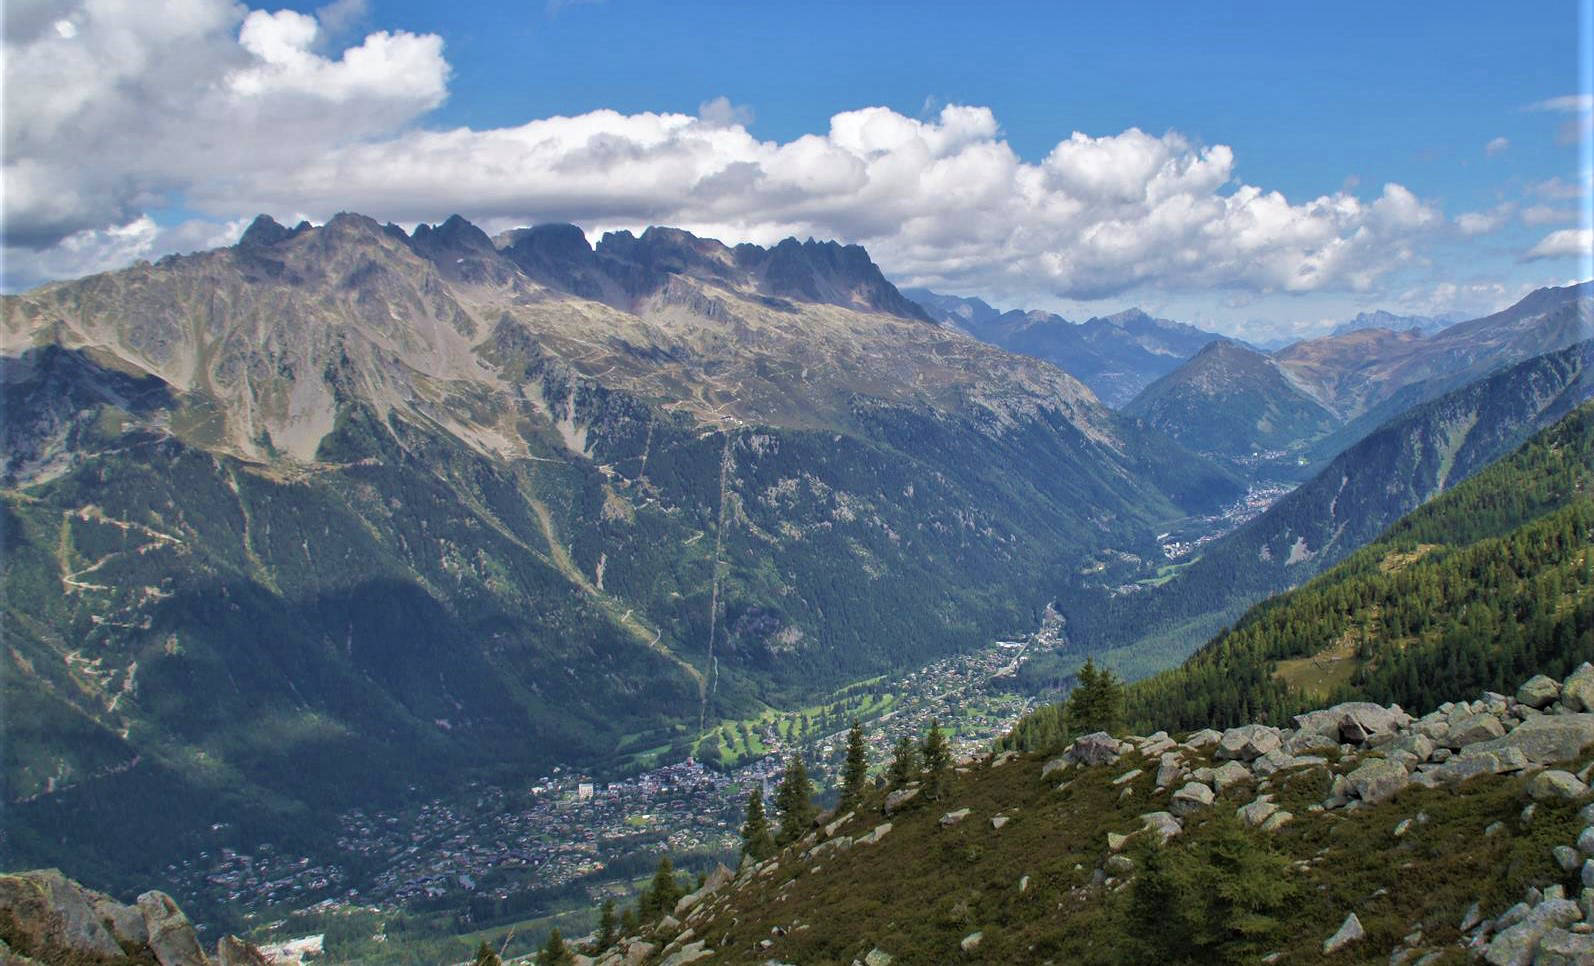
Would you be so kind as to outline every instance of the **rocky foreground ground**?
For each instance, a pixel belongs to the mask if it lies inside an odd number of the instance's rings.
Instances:
[[[1416,719],[1398,707],[1353,702],[1295,716],[1287,729],[1254,724],[1175,737],[1085,734],[1053,758],[1008,753],[961,763],[952,790],[933,803],[917,784],[873,797],[870,808],[823,816],[808,835],[769,861],[718,870],[662,919],[578,962],[598,966],[675,965],[713,958],[728,962],[897,964],[930,961],[1070,961],[1071,942],[1091,961],[1133,961],[1113,948],[1124,899],[1154,857],[1208,833],[1217,818],[1238,824],[1292,860],[1281,871],[1298,882],[1300,915],[1287,942],[1254,958],[1264,962],[1387,962],[1394,966],[1483,960],[1495,966],[1594,963],[1594,757],[1594,666],[1585,664],[1562,682],[1538,675],[1511,694],[1445,704]],[[163,893],[151,891],[127,906],[49,869],[0,876],[0,963],[145,963],[166,966],[260,966],[268,961],[255,947],[230,935],[208,956],[183,912]]]
[[[1584,805],[1594,764],[1580,762],[1594,747],[1594,668],[1586,663],[1563,682],[1538,675],[1512,695],[1488,693],[1477,700],[1448,703],[1416,719],[1399,707],[1354,702],[1297,715],[1286,729],[1256,724],[1196,732],[1178,740],[1165,733],[1119,738],[1102,732],[1077,738],[1059,758],[1030,760],[1055,799],[1087,794],[1100,818],[1082,844],[1063,820],[1047,817],[1058,851],[1095,853],[1095,868],[1079,862],[1061,875],[1026,874],[1009,880],[998,917],[1015,933],[1019,899],[1050,882],[1060,911],[1111,899],[1137,876],[1137,848],[1163,848],[1219,809],[1230,809],[1251,833],[1277,839],[1310,823],[1327,823],[1341,839],[1360,825],[1388,849],[1387,884],[1306,945],[1260,955],[1261,962],[1300,961],[1388,962],[1394,966],[1479,960],[1498,965],[1594,963],[1594,803]],[[958,794],[987,784],[979,772],[1012,765],[1018,754],[962,763],[958,787],[936,804],[926,803],[916,785],[891,791],[875,810],[825,816],[806,837],[771,860],[712,878],[665,917],[584,962],[613,966],[659,963],[673,966],[714,957],[733,962],[850,962],[867,966],[926,961],[1012,961],[1013,947],[993,950],[969,900],[953,908],[970,927],[956,944],[932,955],[905,938],[906,949],[870,938],[903,929],[901,922],[848,922],[860,935],[816,943],[811,935],[843,927],[826,919],[826,905],[837,908],[837,890],[825,892],[826,875],[858,885],[857,868],[889,880],[905,850],[880,845],[900,825],[924,826],[915,852],[961,850],[939,891],[949,897],[970,892],[959,866],[975,866],[997,850],[1005,827],[1037,809],[1029,801],[961,803]],[[1506,903],[1482,894],[1449,922],[1411,921],[1392,943],[1387,922],[1372,936],[1362,920],[1401,887],[1401,870],[1417,867],[1431,818],[1423,802],[1451,802],[1465,815],[1469,796],[1476,796],[1478,828],[1459,842],[1482,853],[1510,842],[1534,852],[1539,862],[1510,861],[1537,879]],[[1325,847],[1289,866],[1305,883],[1334,876],[1332,851]],[[1303,786],[1327,793],[1303,801]],[[1024,951],[1046,962],[1040,943]],[[852,947],[858,955],[837,957],[835,950]],[[900,909],[877,904],[881,918]],[[1071,870],[1080,882],[1063,890]],[[859,867],[850,857],[872,852]]]

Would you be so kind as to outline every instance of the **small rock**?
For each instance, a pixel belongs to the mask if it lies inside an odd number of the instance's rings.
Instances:
[[[1459,931],[1466,932],[1479,924],[1482,920],[1480,902],[1474,902],[1467,910],[1458,926]]]
[[[1258,800],[1241,807],[1235,812],[1247,827],[1258,827],[1280,809],[1278,806],[1270,802]]]
[[[877,947],[872,949],[864,958],[865,966],[890,966],[893,960],[892,956]]]
[[[884,812],[888,817],[900,809],[919,794],[920,789],[916,787],[907,787],[891,792],[887,797],[884,804]]]
[[[1566,679],[1563,685],[1560,699],[1565,708],[1571,712],[1581,712],[1594,711],[1594,667],[1585,662]]]
[[[1120,875],[1126,875],[1134,870],[1134,861],[1127,856],[1120,854],[1115,854],[1108,857],[1105,863],[1105,868],[1110,872]]]
[[[1337,932],[1322,943],[1323,954],[1332,954],[1352,942],[1365,938],[1365,932],[1356,914],[1352,912],[1347,917]]]
[[[991,820],[991,825],[994,830],[999,830],[1010,821],[1009,817],[1002,815],[996,815]]]
[[[1026,874],[1021,877],[1018,884],[1018,890],[1021,895],[1027,892],[1031,879],[1030,875]]]
[[[983,938],[983,932],[977,931],[964,937],[960,943],[960,948],[966,953],[972,953],[980,944]]]
[[[1557,845],[1552,850],[1552,854],[1557,864],[1563,871],[1570,873],[1578,871],[1583,863],[1582,857],[1576,849],[1565,845]]]
[[[1109,850],[1113,852],[1119,852],[1128,841],[1129,836],[1113,832],[1107,832],[1106,837]]]
[[[1406,818],[1397,823],[1393,830],[1394,837],[1403,837],[1410,829],[1413,820],[1410,818]]]
[[[1585,855],[1594,855],[1594,826],[1587,826],[1581,832],[1576,841],[1577,848]]]
[[[958,824],[968,817],[971,813],[971,809],[967,807],[947,812],[938,820],[941,827],[951,827]]]
[[[1157,837],[1159,844],[1165,844],[1170,839],[1182,833],[1182,825],[1174,815],[1166,811],[1158,811],[1144,814],[1140,816],[1144,828],[1152,832]]]
[[[1281,809],[1268,817],[1259,827],[1261,832],[1271,833],[1293,820],[1293,813]]]
[[[1197,750],[1217,744],[1221,740],[1222,734],[1214,729],[1206,728],[1190,734],[1183,743],[1186,747]]]
[[[1123,774],[1114,779],[1111,783],[1115,786],[1120,786],[1132,781],[1143,773],[1143,770],[1137,768]]]
[[[1474,715],[1452,723],[1446,741],[1450,748],[1459,749],[1481,742],[1501,737],[1505,734],[1505,729],[1499,718],[1492,714],[1486,712]]]
[[[1502,821],[1496,821],[1487,826],[1484,830],[1484,836],[1491,838],[1504,832],[1506,827]]]

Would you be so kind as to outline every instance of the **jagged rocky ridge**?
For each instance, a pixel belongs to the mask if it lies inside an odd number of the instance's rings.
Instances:
[[[594,957],[598,964],[684,963],[711,956],[732,961],[889,963],[931,961],[1135,962],[1146,954],[1120,920],[1145,869],[1228,824],[1276,855],[1297,896],[1260,958],[1265,962],[1384,961],[1400,964],[1479,959],[1495,964],[1574,964],[1594,959],[1594,808],[1588,783],[1594,772],[1594,666],[1585,663],[1563,681],[1537,675],[1512,695],[1489,693],[1414,717],[1398,707],[1355,702],[1303,713],[1284,729],[1260,725],[1124,738],[1098,733],[1077,738],[1058,758],[1007,753],[961,763],[953,789],[936,803],[924,802],[916,785],[873,796],[869,809],[820,816],[812,833],[771,860],[717,878],[660,921]]]
[[[142,893],[133,905],[125,905],[103,893],[88,889],[54,869],[0,875],[0,961],[10,966],[77,964],[81,966],[121,964],[157,964],[163,966],[265,966],[269,962],[259,949],[231,934],[219,939],[214,956],[207,956],[188,917],[168,895],[155,889]]]

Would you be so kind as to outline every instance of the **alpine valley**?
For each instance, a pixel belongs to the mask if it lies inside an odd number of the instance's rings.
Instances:
[[[668,228],[606,235],[595,248],[571,225],[544,225],[491,238],[459,217],[411,232],[345,213],[316,228],[256,220],[236,246],[36,289],[4,300],[6,866],[56,864],[101,884],[146,883],[214,826],[231,842],[315,840],[333,812],[482,779],[504,780],[563,763],[619,770],[690,754],[703,730],[1035,628],[1048,601],[1050,578],[1098,554],[1151,556],[1170,521],[1214,511],[1243,492],[1236,476],[1106,407],[1065,371],[938,326],[887,282],[862,248],[815,242],[731,247]]]
[[[1352,697],[1430,704],[1545,672],[1582,674],[1546,641],[1584,633],[1591,333],[1589,284],[1538,290],[1503,312],[1436,330],[1358,327],[1270,352],[1132,309],[1076,325],[1047,312],[998,312],[980,300],[896,289],[861,247],[809,240],[732,247],[673,228],[587,236],[565,223],[487,234],[459,216],[411,231],[346,212],[319,226],[256,219],[236,245],[31,289],[3,300],[3,500],[5,869],[56,867],[95,890],[179,892],[201,923],[262,939],[301,927],[362,962],[462,959],[474,938],[592,923],[590,898],[633,895],[646,856],[692,842],[691,869],[708,872],[737,823],[694,799],[781,775],[777,753],[805,751],[827,785],[849,719],[913,739],[938,719],[967,754],[1002,739],[1016,752],[1085,754],[1065,706],[1036,702],[1100,684],[1091,656],[1134,679],[1126,709],[1144,729],[1237,726]],[[1057,936],[1028,904],[1017,914],[962,876],[985,852],[964,830],[931,859],[924,839],[959,823],[913,819],[881,854],[959,885],[966,900],[927,929],[871,918],[784,944],[824,960],[869,955],[875,932],[904,949],[938,950],[986,916],[1018,916],[986,949],[1052,948],[1074,954],[1146,917],[1077,864],[1045,873],[1083,901],[1084,931]],[[1511,586],[1563,588],[1509,659],[1468,665],[1476,641],[1413,605],[1402,580],[1446,581],[1459,608],[1476,602],[1493,541],[1508,541],[1533,570]],[[957,778],[959,794],[1002,817],[1023,807],[1094,835],[1138,807],[1091,776],[1078,786],[1101,822],[1036,785],[1027,764],[1001,778]],[[0,891],[111,910],[106,941],[152,951],[172,900],[149,892],[132,908],[46,872],[0,879]],[[642,895],[638,962],[695,948],[671,917],[667,869]],[[760,870],[794,866],[745,863],[733,889],[779,930]],[[30,934],[1,902],[0,938],[41,948],[71,939],[52,926]],[[698,935],[755,949],[721,897]],[[1221,851],[1235,830],[1191,822],[1191,840]],[[1111,760],[1173,747],[1156,735],[1111,747]],[[840,880],[816,879],[799,903],[834,901]],[[1023,873],[1025,853],[994,846],[1001,875]],[[1301,808],[1335,779],[1327,773],[1288,793]],[[1532,716],[1486,696],[1497,724]],[[705,900],[731,881],[718,871],[694,894]],[[1313,905],[1300,922],[1318,930],[1333,911]],[[862,895],[899,888],[881,874]]]

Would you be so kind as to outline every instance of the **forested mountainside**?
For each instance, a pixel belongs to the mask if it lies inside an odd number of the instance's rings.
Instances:
[[[730,247],[669,229],[608,236],[594,249],[570,226],[542,226],[492,240],[460,218],[412,232],[343,214],[319,228],[257,220],[237,246],[37,289],[4,301],[4,526],[6,866],[56,864],[96,885],[160,883],[159,855],[204,839],[314,836],[326,810],[486,774],[579,760],[615,769],[686,753],[699,727],[1034,626],[1048,576],[1108,547],[1144,553],[1165,520],[1219,505],[1237,493],[1234,477],[1112,413],[1062,371],[928,323],[856,248],[817,243]]]
[[[1138,674],[1180,660],[1193,648],[1262,598],[1303,582],[1371,540],[1406,513],[1471,476],[1594,395],[1590,366],[1594,361],[1594,342],[1584,342],[1519,364],[1411,409],[1340,454],[1329,466],[1253,520],[1201,549],[1197,558],[1176,568],[1167,581],[1128,593],[1076,586],[1064,592],[1058,605],[1067,618],[1071,638],[1096,650],[1113,649],[1122,666]]]
[[[1577,285],[1537,290],[1501,312],[1450,326],[1430,335],[1416,330],[1365,329],[1294,343],[1268,355],[1239,346],[1211,347],[1154,384],[1122,408],[1206,454],[1253,474],[1297,478],[1314,473],[1333,457],[1400,413],[1509,365],[1594,338],[1594,303],[1589,282]]]
[[[931,317],[992,344],[1049,361],[1083,381],[1104,403],[1118,409],[1161,376],[1169,373],[1220,336],[1181,322],[1155,318],[1137,308],[1076,323],[1050,312],[1016,310],[999,312],[980,299],[944,295],[924,289],[909,289],[903,294],[920,304]]]
[[[1594,654],[1594,403],[1580,408],[1506,458],[1396,523],[1380,538],[1305,585],[1255,608],[1231,630],[1211,641],[1181,667],[1132,687],[1131,712],[1136,720],[1168,720],[1175,726],[1256,719],[1277,721],[1309,705],[1350,695],[1422,708],[1457,690],[1504,690],[1537,670],[1560,676]]]

